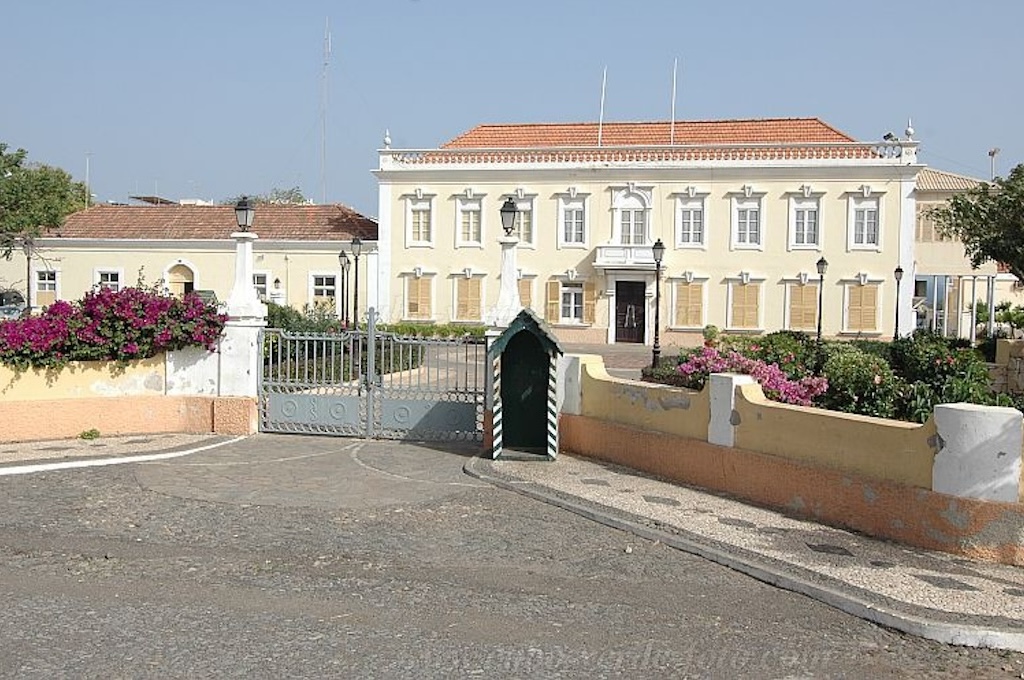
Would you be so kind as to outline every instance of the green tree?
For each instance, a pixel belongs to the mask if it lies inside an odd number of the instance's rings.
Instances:
[[[982,183],[948,200],[946,205],[931,211],[943,234],[957,238],[964,244],[966,253],[975,267],[990,260],[1004,264],[1019,280],[1024,281],[1024,165],[1019,164],[1004,178],[996,178],[990,183]]]
[[[304,195],[300,187],[296,186],[291,188],[283,189],[275,187],[269,193],[256,195],[248,196],[249,200],[258,205],[267,204],[306,204],[310,202]],[[240,195],[225,200],[222,204],[229,205],[234,205],[243,197]]]
[[[46,228],[60,226],[68,215],[86,206],[86,190],[83,183],[73,181],[67,172],[59,168],[25,161],[28,153],[22,148],[8,153],[8,145],[0,141],[0,255],[9,259],[16,246],[25,247]]]

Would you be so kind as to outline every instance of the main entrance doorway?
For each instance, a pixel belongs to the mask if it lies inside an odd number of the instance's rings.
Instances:
[[[645,330],[645,284],[641,281],[616,281],[615,329],[615,343],[643,343]]]

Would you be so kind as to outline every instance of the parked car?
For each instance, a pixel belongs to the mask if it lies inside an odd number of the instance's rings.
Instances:
[[[5,304],[0,306],[0,320],[18,319],[23,315],[25,308],[24,304]]]

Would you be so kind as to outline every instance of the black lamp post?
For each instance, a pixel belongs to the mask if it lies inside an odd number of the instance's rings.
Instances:
[[[665,246],[659,237],[652,247],[652,251],[655,263],[655,302],[654,335],[652,353],[652,370],[657,368],[661,352],[659,338],[660,340],[660,270],[665,250]]]
[[[247,232],[252,227],[255,211],[254,205],[247,196],[242,196],[238,201],[234,209],[235,210],[236,222],[240,231]]]
[[[516,205],[512,198],[508,196],[500,209],[501,223],[506,236],[511,236],[515,226],[515,218],[517,211]]]
[[[354,320],[357,330],[359,326],[358,300],[359,298],[359,260],[362,244],[361,240],[356,236],[351,242],[351,246],[354,258],[354,288],[352,317]]]
[[[828,264],[827,260],[823,256],[816,262],[816,268],[819,275],[819,289],[818,302],[817,325],[817,340],[820,344],[822,333],[823,289],[824,277],[827,270]]]
[[[895,310],[895,323],[893,340],[897,340],[899,336],[899,317],[900,283],[903,277],[904,271],[902,267],[898,265],[894,271],[894,276],[896,281]]]
[[[348,315],[348,297],[347,293],[348,287],[348,273],[350,265],[350,259],[347,253],[343,250],[341,250],[338,257],[342,275],[340,288],[341,294],[341,317],[344,327],[347,328],[349,320]]]

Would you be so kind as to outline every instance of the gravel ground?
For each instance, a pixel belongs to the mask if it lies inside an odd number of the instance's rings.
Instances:
[[[645,541],[520,496],[476,483],[459,472],[466,457],[442,451],[367,445],[358,458],[334,442],[292,437],[306,458],[289,460],[276,439],[266,439],[265,465],[258,445],[237,454],[251,463],[217,469],[232,451],[217,450],[161,464],[130,465],[0,478],[0,676],[21,678],[316,677],[400,678],[503,677],[879,678],[1021,678],[1024,655],[952,647],[898,634],[656,543]],[[387,500],[333,503],[313,492],[363,473]],[[302,498],[304,489],[313,489],[310,504],[246,502],[244,498]],[[402,476],[413,456],[418,464],[416,476]]]

